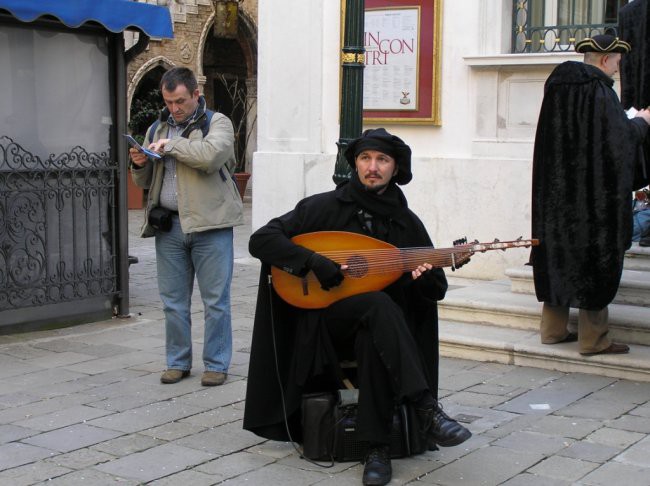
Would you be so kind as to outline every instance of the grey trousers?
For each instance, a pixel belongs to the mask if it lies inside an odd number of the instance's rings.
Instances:
[[[579,353],[592,353],[602,351],[612,343],[608,337],[608,307],[596,311],[579,309],[578,326]],[[553,344],[563,341],[569,333],[567,327],[569,320],[569,307],[561,306],[553,306],[544,302],[540,327],[542,344]]]

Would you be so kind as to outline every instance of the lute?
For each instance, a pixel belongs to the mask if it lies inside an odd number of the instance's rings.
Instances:
[[[303,277],[296,276],[275,267],[271,269],[273,287],[282,299],[293,306],[306,309],[317,309],[324,308],[341,299],[361,293],[381,290],[400,278],[402,274],[413,271],[418,265],[427,262],[437,268],[448,267],[455,268],[477,252],[485,252],[489,250],[505,250],[511,248],[525,248],[538,245],[538,240],[534,239],[525,240],[520,238],[513,241],[494,241],[490,243],[481,243],[477,242],[458,244],[449,248],[418,247],[414,248],[398,248],[388,243],[361,234],[337,231],[324,231],[299,235],[292,238],[293,242],[312,250],[348,268],[343,271],[345,277],[341,285],[326,291],[322,289],[316,277],[311,271]]]

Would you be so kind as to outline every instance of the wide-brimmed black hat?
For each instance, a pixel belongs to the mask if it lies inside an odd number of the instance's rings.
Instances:
[[[386,154],[395,159],[398,171],[393,179],[397,184],[404,185],[411,181],[412,177],[411,168],[411,149],[398,137],[389,133],[383,128],[365,130],[362,135],[350,142],[344,154],[348,162],[353,169],[356,167],[355,162],[357,156],[364,150],[375,150]]]
[[[604,53],[629,53],[631,49],[630,44],[612,35],[606,34],[599,35],[596,35],[590,38],[586,38],[575,44],[575,51],[579,53],[593,52]]]

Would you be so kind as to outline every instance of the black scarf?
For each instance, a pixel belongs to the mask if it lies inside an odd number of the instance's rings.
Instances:
[[[391,181],[382,194],[370,191],[362,184],[356,172],[352,172],[351,178],[348,191],[350,196],[359,206],[363,211],[359,214],[363,218],[368,219],[368,215],[372,217],[372,222],[368,227],[371,233],[375,234],[380,237],[385,237],[392,222],[399,222],[403,220],[403,214],[407,211],[408,207],[407,201],[402,191],[396,184]]]

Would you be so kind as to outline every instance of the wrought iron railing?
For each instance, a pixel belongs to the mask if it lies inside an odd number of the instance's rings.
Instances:
[[[46,161],[28,152],[8,136],[0,136],[0,311],[70,302],[102,296],[111,296],[117,292],[117,272],[115,232],[114,199],[117,165],[105,154],[90,153],[81,147],[75,147],[71,152],[49,157]]]
[[[543,23],[541,19],[535,22],[531,22],[531,17],[529,8],[530,0],[514,0],[513,5],[513,20],[512,53],[537,53],[574,51],[575,43],[585,38],[604,33],[616,33],[617,24],[612,23],[570,25],[532,25]]]

